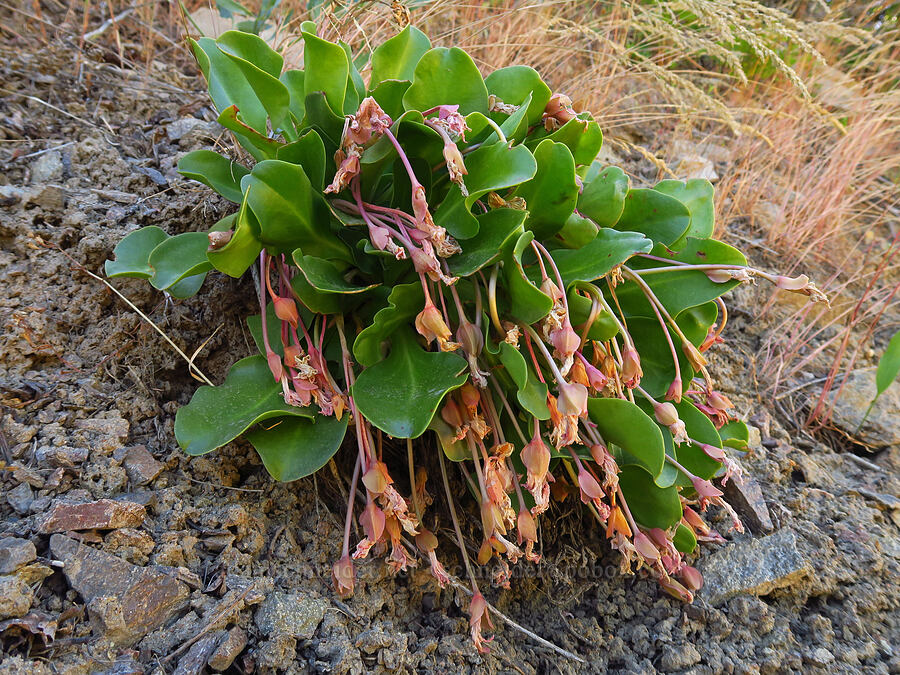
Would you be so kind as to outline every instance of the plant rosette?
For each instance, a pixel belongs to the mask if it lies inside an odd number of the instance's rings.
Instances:
[[[457,48],[433,47],[425,34],[410,26],[369,53],[354,57],[348,45],[324,40],[309,21],[302,25],[305,70],[284,70],[282,57],[255,34],[235,31],[190,42],[223,124],[256,162],[251,168],[207,149],[188,153],[178,169],[240,206],[208,231],[170,236],[155,226],[138,229],[117,244],[107,275],[141,277],[177,299],[195,295],[212,269],[236,278],[257,267],[260,314],[247,320],[260,353],[236,361],[220,386],[202,386],[176,415],[175,438],[189,455],[205,454],[244,434],[275,480],[294,481],[323,467],[351,433],[358,450],[349,493],[366,495],[358,519],[366,536],[350,551],[354,497],[349,498],[341,555],[333,569],[334,588],[342,597],[354,592],[353,560],[380,554],[395,572],[417,564],[409,537],[441,586],[449,580],[436,554],[437,539],[424,525],[426,471],[415,459],[434,446],[408,441],[411,495],[401,496],[380,453],[380,435],[406,440],[434,434],[446,497],[474,594],[470,610],[472,639],[484,651],[490,617],[466,555],[446,477],[445,456],[458,466],[480,507],[483,541],[476,563],[499,565],[495,583],[508,586],[511,565],[538,561],[536,521],[555,499],[578,494],[621,559],[623,572],[645,570],[669,593],[688,602],[703,580],[685,560],[700,541],[722,539],[701,517],[710,504],[726,509],[742,527],[712,479],[728,480],[735,466],[730,456],[748,435],[727,397],[717,391],[704,354],[721,339],[727,316],[721,296],[739,284],[761,278],[820,302],[825,297],[806,277],[786,278],[749,267],[743,253],[713,238],[713,188],[707,180],[664,181],[652,188],[632,188],[624,171],[596,161],[603,134],[589,112],[576,112],[567,96],[551,90],[532,67],[511,65],[483,77],[467,53]]]

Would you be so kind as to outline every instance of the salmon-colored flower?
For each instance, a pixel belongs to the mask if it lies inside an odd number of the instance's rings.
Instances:
[[[531,511],[534,516],[548,510],[550,493],[549,482],[553,482],[553,477],[549,473],[549,466],[551,455],[549,450],[536,430],[533,438],[523,449],[521,453],[521,459],[526,468],[526,481],[525,488],[534,496],[535,504]]]
[[[623,384],[629,388],[633,388],[638,385],[643,374],[641,366],[639,354],[631,345],[624,350],[622,357],[622,367],[621,376]]]

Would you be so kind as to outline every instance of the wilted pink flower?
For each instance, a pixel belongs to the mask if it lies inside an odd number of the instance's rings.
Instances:
[[[561,382],[559,386],[558,409],[561,414],[579,417],[583,416],[587,414],[587,406],[588,392],[586,387],[582,384],[567,382]]]
[[[354,145],[346,151],[339,149],[335,155],[335,160],[338,165],[337,171],[331,184],[325,188],[324,192],[328,194],[340,192],[348,186],[353,178],[359,174],[360,170],[360,152]]]
[[[639,555],[645,560],[651,563],[656,562],[660,557],[660,553],[649,537],[642,532],[638,531],[634,535],[633,543]]]
[[[629,388],[633,388],[638,385],[643,374],[641,367],[639,354],[631,345],[625,349],[621,359],[623,359],[621,376],[624,385]]]
[[[679,576],[683,584],[692,591],[696,591],[701,589],[703,585],[703,578],[700,572],[695,568],[685,564],[679,571]]]
[[[354,567],[349,555],[344,555],[341,559],[334,563],[332,570],[332,581],[335,592],[342,598],[346,598],[352,595],[354,590]]]
[[[351,119],[347,129],[345,142],[351,143],[363,146],[369,143],[373,137],[381,136],[386,129],[390,128],[393,120],[383,111],[373,97],[367,97],[361,102],[357,112]]]
[[[470,603],[469,609],[470,621],[470,635],[478,651],[482,653],[489,653],[487,645],[493,638],[485,639],[482,634],[482,630],[494,628],[489,615],[486,601],[481,593],[476,591]]]
[[[527,477],[525,488],[534,496],[535,504],[532,510],[532,515],[537,515],[545,511],[549,506],[549,483],[553,478],[548,471],[551,457],[550,452],[538,433],[536,431],[533,438],[523,449],[521,453],[521,460],[526,467]]]

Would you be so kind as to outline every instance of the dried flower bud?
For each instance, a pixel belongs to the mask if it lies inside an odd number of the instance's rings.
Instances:
[[[489,540],[488,539],[484,539],[480,548],[476,559],[479,565],[484,565],[488,563],[493,555],[493,549]]]
[[[563,297],[563,293],[548,276],[541,284],[540,290],[554,302],[562,301]]]
[[[705,272],[707,277],[714,283],[725,283],[733,279],[732,275],[729,270],[717,269],[712,270],[708,270]]]
[[[362,482],[369,491],[374,494],[382,494],[391,482],[386,466],[381,462],[376,462],[362,475]]]
[[[700,446],[704,453],[712,459],[717,461],[722,462],[727,458],[723,449],[707,444],[701,442]]]
[[[209,250],[212,251],[219,250],[228,244],[231,240],[234,234],[232,230],[226,231],[213,231],[208,233]]]
[[[435,340],[442,341],[448,340],[451,336],[451,331],[445,322],[441,313],[433,303],[429,299],[424,308],[417,316],[415,320],[415,325],[417,332],[425,338],[430,343]]]
[[[714,486],[710,481],[694,476],[691,479],[692,484],[696,492],[701,498],[706,499],[721,497],[723,493]]]
[[[580,384],[586,387],[590,387],[591,383],[589,379],[584,365],[581,359],[576,359],[573,364],[568,374],[570,381]]]
[[[451,181],[457,184],[465,197],[468,193],[464,183],[463,176],[468,174],[463,158],[456,144],[451,142],[444,144],[443,154]]]
[[[459,390],[461,398],[463,403],[470,412],[474,414],[480,402],[481,395],[477,387],[467,381]]]
[[[474,324],[464,319],[460,324],[457,330],[456,337],[458,342],[466,354],[476,357],[480,355],[484,345],[484,340],[482,332]]]
[[[578,481],[582,496],[583,503],[591,503],[595,500],[599,500],[606,496],[604,492],[595,478],[582,467],[578,474]]]
[[[690,342],[682,342],[682,350],[689,362],[691,366],[695,371],[699,371],[707,365],[707,361],[700,351]]]
[[[441,415],[443,420],[454,429],[461,427],[463,424],[463,420],[461,412],[457,403],[453,398],[448,397],[444,405],[441,410]]]
[[[426,529],[422,529],[415,537],[415,541],[417,546],[423,553],[427,553],[436,549],[438,545],[437,537],[430,531]]]
[[[607,520],[607,524],[606,537],[611,538],[616,531],[626,537],[631,537],[632,533],[630,527],[622,509],[617,504],[611,508],[610,514]]]
[[[659,579],[660,586],[670,595],[687,603],[693,602],[693,594],[689,591],[677,581],[670,577]]]
[[[546,476],[551,458],[551,454],[547,446],[539,436],[535,436],[523,449],[521,453],[521,459],[526,468],[529,475],[533,475],[537,480],[541,480]]]
[[[495,532],[502,534],[506,534],[506,529],[502,510],[496,503],[489,501],[483,501],[481,505],[481,515],[484,534],[488,537]]]

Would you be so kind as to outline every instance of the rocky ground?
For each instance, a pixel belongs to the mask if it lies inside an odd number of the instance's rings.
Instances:
[[[900,673],[900,429],[897,384],[864,428],[873,451],[791,434],[765,401],[758,401],[747,374],[766,327],[740,308],[758,307],[767,289],[742,289],[732,301],[738,309],[714,365],[755,431],[743,466],[752,479],[727,493],[750,527],[745,535],[728,534],[728,544],[704,546],[698,563],[707,583],[692,606],[678,603],[645,578],[623,577],[595,525],[571,502],[549,512],[542,564],[514,578],[511,590],[491,589],[487,597],[507,616],[586,661],[582,664],[547,650],[517,631],[499,624],[490,656],[478,655],[467,638],[466,596],[436,589],[426,569],[391,578],[378,560],[363,563],[355,597],[341,603],[330,590],[329,565],[338,555],[343,508],[340,483],[328,472],[287,485],[271,482],[249,444],[235,443],[209,456],[188,460],[172,437],[174,412],[197,388],[180,359],[154,330],[95,278],[116,242],[130,230],[153,223],[171,234],[207,227],[228,208],[208,191],[182,180],[172,169],[183,152],[223,141],[194,73],[153,66],[149,75],[111,65],[108,53],[87,51],[79,67],[65,48],[22,49],[8,43],[0,67],[0,324],[0,673],[129,673],[374,672],[871,673]],[[243,320],[251,311],[252,291],[247,284],[212,274],[198,297],[172,303],[140,281],[118,280],[115,285],[189,354],[218,329],[196,362],[219,381],[230,363],[252,351]],[[862,378],[837,421],[852,432],[871,383]],[[341,452],[336,465],[346,471],[351,461]],[[442,558],[456,560],[448,546]]]

